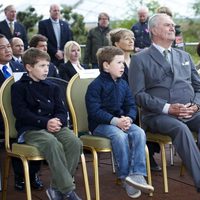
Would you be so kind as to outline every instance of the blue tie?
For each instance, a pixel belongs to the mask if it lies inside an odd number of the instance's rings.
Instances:
[[[5,64],[2,69],[4,76],[6,79],[10,77],[11,75],[8,70],[8,68]]]

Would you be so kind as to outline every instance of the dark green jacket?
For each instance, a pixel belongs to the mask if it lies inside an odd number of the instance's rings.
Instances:
[[[104,29],[102,29],[98,26],[89,31],[88,35],[87,40],[84,57],[83,62],[83,63],[88,65],[89,63],[96,64],[97,64],[97,62],[96,53],[98,49],[104,46],[108,46],[109,44],[109,42],[106,36],[111,29],[108,27]]]

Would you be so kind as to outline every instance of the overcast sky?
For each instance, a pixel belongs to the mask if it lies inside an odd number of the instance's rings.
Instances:
[[[111,19],[111,20],[120,19],[124,19],[127,15],[128,11],[130,10],[128,7],[128,0],[83,0],[83,3],[79,5],[77,9],[73,10],[83,15],[85,19],[85,22],[96,22],[97,20],[98,13],[102,12],[102,11],[106,12],[110,15]],[[36,10],[38,14],[43,14],[45,19],[49,17],[49,6],[54,3],[61,4],[65,3],[67,5],[75,5],[73,4],[79,1],[77,0],[64,0],[66,1],[60,0],[55,1],[49,0],[40,0],[42,1],[34,0],[16,0],[14,4],[16,7],[17,11],[22,11],[26,9],[29,5],[32,5]],[[192,3],[196,0],[159,0],[160,5],[164,6],[168,6],[173,12],[174,13],[178,13],[182,16],[188,17],[191,16],[192,11],[191,7]],[[3,8],[9,4],[13,4],[13,0],[6,0],[3,4]],[[0,20],[4,20],[4,15],[3,12],[0,16]]]

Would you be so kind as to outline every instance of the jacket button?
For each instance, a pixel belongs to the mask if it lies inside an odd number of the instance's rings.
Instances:
[[[40,102],[40,99],[37,99],[37,102]]]
[[[46,101],[49,103],[51,103],[51,101],[49,100]]]
[[[37,120],[37,123],[40,123],[41,121],[42,120]]]
[[[41,113],[41,109],[38,109],[38,113]]]
[[[32,84],[32,81],[29,81],[29,84]]]

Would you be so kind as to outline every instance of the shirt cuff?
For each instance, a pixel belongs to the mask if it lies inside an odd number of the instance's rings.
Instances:
[[[165,114],[168,114],[169,109],[170,105],[171,104],[166,103],[163,108],[162,112]]]
[[[111,121],[110,122],[111,125],[117,126],[117,120],[118,118],[117,117],[113,117]]]

